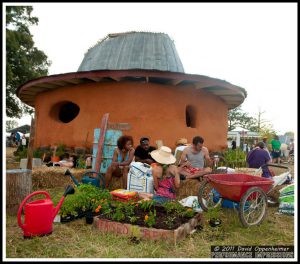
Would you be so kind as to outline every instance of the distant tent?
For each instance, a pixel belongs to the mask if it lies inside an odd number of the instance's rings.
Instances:
[[[14,132],[20,132],[24,134],[31,132],[30,131],[30,125],[24,125],[19,127],[6,131],[11,133]]]
[[[245,131],[246,132],[251,131],[242,127],[237,127],[234,129],[230,131],[237,132],[235,131],[240,132]]]

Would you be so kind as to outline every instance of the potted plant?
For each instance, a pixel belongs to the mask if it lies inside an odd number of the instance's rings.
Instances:
[[[220,205],[219,205],[215,207],[210,207],[208,208],[208,212],[207,212],[209,220],[209,224],[211,227],[215,227],[221,225],[220,213],[220,209],[221,209]]]
[[[56,155],[58,154],[56,154],[57,152],[57,146],[54,146],[53,155],[51,158],[52,163],[53,162],[57,162],[60,161],[60,157]]]
[[[60,146],[56,146],[56,144],[53,149],[53,156],[51,157],[51,161],[53,162],[57,162],[61,160],[61,156],[65,153],[65,145],[61,144],[58,145]]]

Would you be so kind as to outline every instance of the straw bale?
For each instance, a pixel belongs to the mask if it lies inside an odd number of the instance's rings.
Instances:
[[[65,176],[64,174],[67,169],[68,168],[56,167],[51,167],[44,166],[40,167],[37,167],[33,168],[32,173],[32,184],[33,189],[50,188],[59,187],[63,187],[69,184],[73,184],[73,182],[70,177],[71,176]],[[78,181],[81,181],[81,179],[84,173],[89,170],[83,169],[77,169],[74,168],[70,169],[71,172]]]
[[[235,174],[247,174],[251,175],[256,176],[260,176],[261,178],[262,172],[261,170],[255,175],[255,172],[258,170],[254,168],[250,168],[244,167],[246,168],[235,168]]]
[[[122,184],[124,183],[122,182],[123,178],[122,177],[118,177],[114,176],[113,175],[111,183],[109,187],[109,190],[123,189]]]
[[[176,196],[177,200],[180,200],[189,196],[196,196],[198,195],[200,186],[202,181],[202,177],[199,179],[201,179],[200,181],[197,179],[188,179],[181,181],[180,182],[180,186],[178,190],[176,192]]]

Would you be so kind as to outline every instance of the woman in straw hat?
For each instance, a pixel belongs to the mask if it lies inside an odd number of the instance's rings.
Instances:
[[[166,202],[176,199],[175,189],[179,188],[180,184],[180,177],[178,171],[178,169],[174,164],[176,160],[172,154],[171,149],[163,145],[160,149],[152,151],[150,154],[153,159],[157,162],[157,166],[153,167],[152,172],[154,183],[154,188],[156,192],[155,194],[145,193],[139,193],[140,198],[148,199],[152,199],[160,203]]]

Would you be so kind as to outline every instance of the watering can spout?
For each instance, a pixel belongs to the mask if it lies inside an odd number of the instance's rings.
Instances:
[[[56,207],[54,208],[53,217],[53,221],[55,217],[60,209],[63,202],[65,198],[68,194],[74,194],[75,191],[72,185],[68,185],[64,193],[62,198],[60,200]]]

